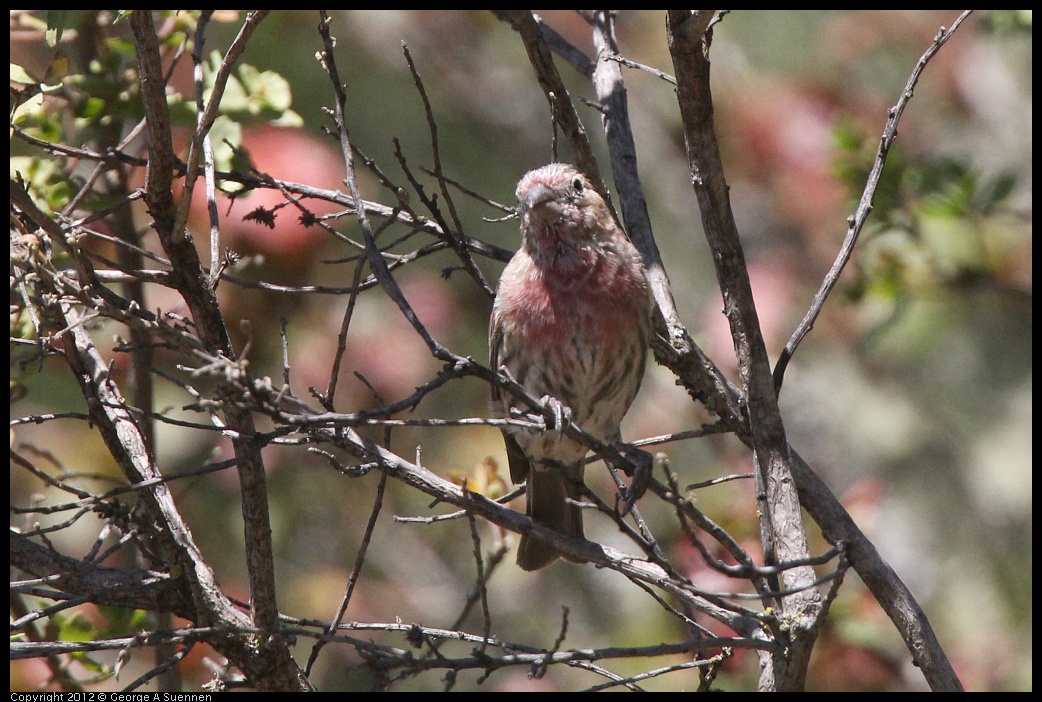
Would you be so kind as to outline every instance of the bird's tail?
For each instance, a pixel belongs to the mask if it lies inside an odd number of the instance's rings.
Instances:
[[[527,484],[527,515],[539,523],[571,536],[584,537],[581,507],[567,500],[580,501],[579,483],[583,475],[584,463],[580,461],[563,470],[557,467],[538,468],[534,466],[530,469]],[[561,555],[553,545],[525,533],[521,538],[517,556],[517,564],[524,570],[531,571],[540,569],[548,565]]]

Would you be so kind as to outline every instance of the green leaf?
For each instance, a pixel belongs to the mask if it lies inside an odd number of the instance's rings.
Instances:
[[[39,83],[39,81],[31,76],[23,67],[17,64],[10,63],[10,81],[26,85],[31,85]]]
[[[265,121],[278,126],[303,126],[303,119],[291,109],[293,93],[287,80],[274,71],[260,71],[251,64],[238,64],[228,79],[222,96],[220,113],[236,121]],[[214,50],[204,65],[204,70],[206,89],[204,93],[206,100],[211,99],[214,78],[222,62],[222,56]]]
[[[235,149],[241,144],[242,136],[242,128],[240,124],[225,116],[219,116],[214,122],[209,134],[214,153],[215,166],[217,170],[226,171],[232,169],[232,161],[235,155]]]
[[[68,9],[64,10],[46,10],[47,29],[46,38],[48,46],[54,46],[61,40],[64,29],[78,26],[81,22],[85,14],[92,12],[97,12],[97,10],[75,10]]]
[[[107,621],[104,633],[105,636],[116,637],[134,633],[140,630],[149,628],[147,621],[149,615],[148,611],[105,605],[100,605],[99,611]]]
[[[97,634],[96,627],[85,617],[81,613],[76,613],[69,617],[54,616],[54,620],[58,628],[58,638],[62,641],[81,642],[94,640]]]
[[[48,27],[46,35],[47,44],[54,47],[60,40],[66,26],[68,10],[47,10],[47,25]]]

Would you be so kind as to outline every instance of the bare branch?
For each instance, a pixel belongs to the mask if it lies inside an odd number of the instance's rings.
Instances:
[[[676,72],[678,100],[683,122],[692,183],[699,202],[705,234],[714,253],[714,261],[739,364],[739,371],[748,408],[750,433],[757,469],[757,500],[766,564],[809,557],[798,497],[792,486],[790,453],[770,377],[770,366],[760,329],[745,261],[733,216],[713,122],[709,75],[708,49],[702,34],[711,16],[711,11],[699,11],[692,15],[678,9],[667,13],[668,40]],[[771,662],[772,684],[761,678],[761,688],[770,685],[779,690],[802,689],[820,618],[820,596],[816,589],[805,586],[814,581],[813,569],[804,566],[781,573],[787,589],[800,592],[794,597],[784,598],[778,603],[786,614],[795,618],[796,624],[786,632],[779,632],[792,648],[789,656]],[[772,590],[780,589],[772,582]]]

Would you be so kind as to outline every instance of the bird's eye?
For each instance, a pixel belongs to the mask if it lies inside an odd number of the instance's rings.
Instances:
[[[583,183],[581,178],[577,177],[573,181],[573,187],[576,192],[583,192]]]

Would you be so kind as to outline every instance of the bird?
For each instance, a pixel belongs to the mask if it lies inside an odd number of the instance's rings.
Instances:
[[[516,189],[522,243],[501,274],[490,320],[490,365],[493,370],[506,369],[511,377],[554,412],[544,431],[504,425],[503,431],[511,481],[526,484],[526,514],[538,523],[573,537],[584,538],[581,501],[587,447],[562,432],[568,421],[605,443],[621,442],[619,426],[635,398],[643,378],[651,331],[651,298],[643,260],[590,180],[571,164],[552,163],[525,173]],[[515,562],[526,572],[545,568],[562,555],[555,546],[526,532],[522,534]],[[524,402],[494,384],[491,391],[493,415],[499,418],[517,417],[531,410]]]

